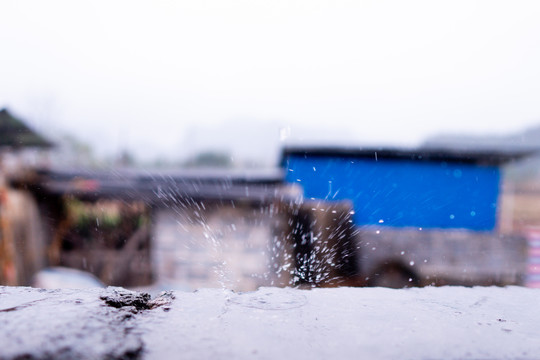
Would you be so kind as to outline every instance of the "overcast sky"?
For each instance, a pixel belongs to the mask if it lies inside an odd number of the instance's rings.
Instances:
[[[405,146],[414,146],[428,136],[441,133],[505,134],[540,124],[540,1],[339,1],[291,0],[201,1],[45,1],[3,0],[0,4],[0,108],[5,106],[41,130],[70,133],[91,144],[101,153],[117,153],[125,147],[141,157],[182,157],[205,148],[230,151],[234,156],[271,159],[282,141]]]

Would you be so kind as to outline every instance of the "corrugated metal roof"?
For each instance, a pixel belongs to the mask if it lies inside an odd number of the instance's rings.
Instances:
[[[491,150],[484,149],[480,150],[471,150],[453,149],[419,148],[413,149],[405,148],[401,149],[397,148],[384,148],[372,147],[368,148],[338,147],[319,147],[315,146],[311,147],[299,147],[291,146],[283,149],[282,154],[282,167],[287,157],[292,156],[310,156],[329,157],[352,158],[365,158],[377,160],[386,159],[424,161],[439,161],[480,164],[489,165],[499,165],[529,156],[537,152],[533,150],[507,151],[503,151],[495,149]]]
[[[150,203],[156,204],[170,202],[183,198],[199,200],[228,200],[258,202],[268,202],[284,194],[282,190],[283,178],[281,170],[263,171],[171,171],[167,172],[123,170],[107,171],[95,171],[84,169],[57,169],[40,172],[39,182],[43,190],[50,193],[74,196],[87,199],[111,198],[141,200]]]

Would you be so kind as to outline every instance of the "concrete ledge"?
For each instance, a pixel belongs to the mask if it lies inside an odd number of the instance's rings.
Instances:
[[[218,289],[168,293],[156,298],[118,288],[79,290],[47,290],[19,287],[0,287],[0,359],[153,359],[172,358],[195,359],[277,359],[281,358],[320,359],[336,358],[407,359],[536,359],[540,358],[540,308],[538,304],[540,290],[515,287],[505,288],[474,288],[452,287],[395,290],[379,288],[350,288],[306,290],[263,288],[255,292],[240,294]]]

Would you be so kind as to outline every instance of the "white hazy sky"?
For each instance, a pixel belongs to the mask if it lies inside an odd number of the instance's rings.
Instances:
[[[161,155],[177,159],[204,148],[230,150],[234,156],[271,159],[280,143],[280,128],[289,141],[329,142],[362,145],[414,146],[430,135],[442,133],[501,134],[518,131],[540,123],[540,1],[362,1],[270,0],[116,1],[47,1],[1,0],[0,5],[0,103],[44,132],[68,132],[93,145],[102,154],[128,149],[145,158]]]

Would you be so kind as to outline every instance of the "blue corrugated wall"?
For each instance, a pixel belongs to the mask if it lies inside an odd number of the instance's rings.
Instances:
[[[299,184],[303,187],[305,198],[336,200],[350,199],[353,203],[355,212],[355,221],[357,225],[379,225],[399,227],[438,228],[459,228],[482,231],[494,230],[496,223],[496,210],[499,191],[500,171],[497,166],[481,166],[473,164],[438,161],[422,161],[385,159],[345,158],[328,156],[292,155],[285,158],[286,181]]]

